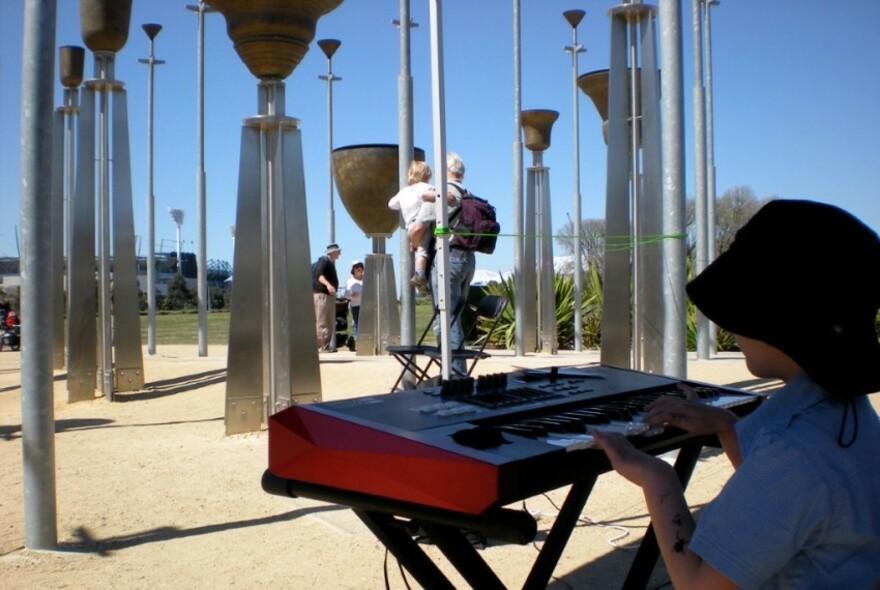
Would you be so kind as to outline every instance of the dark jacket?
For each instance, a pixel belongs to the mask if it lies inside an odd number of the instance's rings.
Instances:
[[[318,281],[318,277],[323,276],[334,288],[338,290],[338,277],[336,271],[335,264],[325,256],[321,256],[313,266],[313,271],[312,275],[313,281],[313,292],[320,293],[329,294],[325,285]]]

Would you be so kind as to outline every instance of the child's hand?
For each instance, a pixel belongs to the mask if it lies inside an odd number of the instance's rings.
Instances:
[[[617,433],[602,433],[598,430],[591,433],[600,447],[604,450],[614,470],[631,482],[642,487],[656,474],[670,469],[669,465],[662,460],[636,449],[626,437]]]
[[[716,434],[732,430],[737,419],[736,415],[726,409],[714,407],[700,402],[690,387],[684,384],[680,384],[680,389],[686,393],[686,399],[673,396],[665,396],[658,399],[647,406],[646,411],[645,422],[650,425],[671,425],[696,435]]]

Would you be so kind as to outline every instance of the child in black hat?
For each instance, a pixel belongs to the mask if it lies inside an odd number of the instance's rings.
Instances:
[[[736,471],[715,500],[704,509],[697,524],[688,510],[677,475],[665,462],[635,449],[623,436],[595,433],[615,470],[642,488],[664,561],[675,588],[880,588],[880,421],[866,394],[880,390],[880,344],[875,326],[880,300],[880,242],[876,233],[840,208],[814,202],[778,200],[767,204],[739,231],[732,246],[686,287],[690,298],[709,319],[735,335],[750,371],[758,377],[781,379],[785,385],[748,416],[740,420],[730,412],[688,400],[665,399],[648,408],[647,423],[673,425],[697,434],[717,434]]]

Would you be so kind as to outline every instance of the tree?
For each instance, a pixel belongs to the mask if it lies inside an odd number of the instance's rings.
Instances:
[[[766,203],[776,198],[775,196],[759,199],[752,188],[747,186],[735,186],[724,193],[721,198],[716,200],[715,210],[716,226],[715,236],[716,242],[716,252],[712,259],[728,249],[734,238],[737,231]],[[695,204],[693,199],[689,199],[686,205],[687,254],[689,259],[693,259],[695,252],[696,233],[695,212]]]
[[[162,310],[170,311],[171,310],[194,309],[197,307],[196,296],[188,287],[185,279],[182,274],[178,273],[171,278],[168,285],[167,293],[160,306]]]
[[[604,219],[587,219],[581,221],[581,259],[586,261],[585,271],[595,266],[601,274],[604,270],[604,255],[605,223]],[[573,256],[574,246],[574,222],[570,220],[563,225],[555,239],[558,246],[569,256]]]

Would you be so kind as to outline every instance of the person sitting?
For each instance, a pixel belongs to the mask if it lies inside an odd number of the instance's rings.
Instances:
[[[664,562],[675,589],[694,588],[880,588],[880,420],[866,394],[880,390],[880,346],[875,324],[880,303],[880,245],[877,234],[850,214],[830,205],[806,201],[775,200],[766,205],[738,232],[730,248],[687,285],[687,292],[697,308],[716,324],[734,334],[750,371],[757,377],[779,379],[785,384],[750,415],[739,419],[729,411],[670,396],[648,406],[647,424],[668,424],[696,434],[716,434],[736,471],[696,522],[689,511],[676,473],[665,461],[639,451],[622,435],[594,433],[615,471],[642,488]]]

